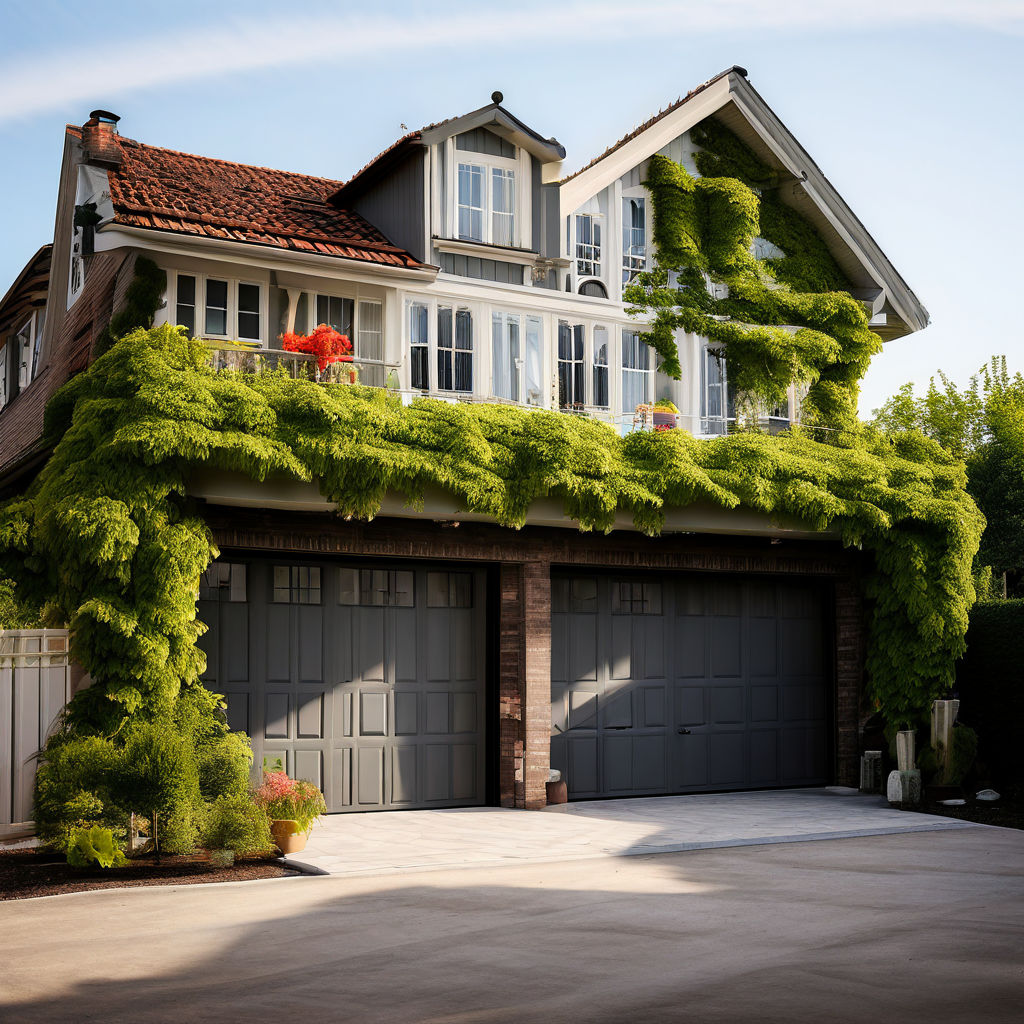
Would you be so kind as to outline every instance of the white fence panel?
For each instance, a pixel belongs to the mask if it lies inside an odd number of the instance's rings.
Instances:
[[[68,654],[68,634],[66,630],[50,629],[0,630],[0,837],[31,830],[33,785],[40,750],[58,722],[60,713],[72,694]]]

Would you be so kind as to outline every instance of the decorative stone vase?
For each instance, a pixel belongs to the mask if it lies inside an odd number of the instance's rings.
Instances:
[[[271,823],[271,833],[275,843],[283,856],[299,852],[305,848],[308,838],[308,832],[300,832],[298,821],[287,819],[273,819]]]

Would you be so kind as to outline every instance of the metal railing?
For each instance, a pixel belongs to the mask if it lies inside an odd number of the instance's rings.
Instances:
[[[323,383],[357,383],[369,386],[385,387],[388,373],[397,367],[379,362],[355,359],[328,364],[322,372],[318,368],[316,357],[311,354],[277,349],[268,349],[241,343],[206,341],[212,367],[219,372],[223,370],[253,374],[281,369],[285,370],[291,378]]]

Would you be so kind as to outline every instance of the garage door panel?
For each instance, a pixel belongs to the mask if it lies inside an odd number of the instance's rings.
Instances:
[[[822,665],[822,652],[821,637],[815,621],[806,619],[793,619],[780,621],[780,629],[782,640],[782,671],[785,676],[817,675],[821,673]]]
[[[596,729],[598,724],[598,695],[596,691],[582,690],[572,690],[569,695],[569,726],[570,730],[583,729]]]
[[[324,738],[324,696],[321,692],[313,694],[300,694],[298,698],[297,729],[297,737],[301,739]]]
[[[479,799],[478,781],[479,773],[477,769],[478,749],[476,743],[452,744],[452,799],[460,801],[467,801]]]
[[[251,735],[253,731],[249,713],[249,694],[244,692],[226,692],[224,696],[226,707],[226,717],[228,728],[232,731],[240,731]]]
[[[294,768],[293,777],[310,781],[320,789],[324,789],[323,770],[323,756],[321,750],[314,750],[296,749],[294,753]]]
[[[643,728],[665,727],[668,723],[668,717],[666,712],[667,698],[667,686],[645,686],[640,690],[642,712],[641,719]]]
[[[665,621],[662,616],[648,615],[634,619],[635,640],[637,652],[642,655],[642,663],[636,676],[646,679],[659,679],[665,677]]]
[[[223,647],[225,664],[225,674],[227,682],[246,682],[249,678],[249,626],[248,605],[244,603],[224,603],[221,610],[223,626],[222,634],[224,639]]]
[[[354,677],[365,682],[385,682],[385,646],[384,617],[381,609],[361,607],[353,610],[356,634],[358,655],[356,660]]]
[[[266,677],[268,682],[288,682],[291,678],[291,638],[292,634],[290,606],[283,604],[272,604],[267,607]]]
[[[603,760],[603,791],[610,794],[625,793],[634,789],[633,778],[633,741],[629,736],[604,736],[602,748]]]
[[[554,614],[552,618],[552,634],[551,638],[552,650],[552,663],[551,674],[552,684],[568,682],[570,677],[569,670],[568,638],[569,634],[565,615]]]
[[[598,742],[596,737],[574,737],[567,740],[568,750],[568,766],[569,784],[573,793],[594,794],[599,791],[598,776]]]
[[[417,633],[416,612],[415,608],[397,608],[393,610],[395,628],[394,645],[394,680],[398,683],[415,683],[417,678]]]
[[[674,653],[674,668],[676,676],[680,678],[704,678],[708,672],[706,652],[706,622],[704,618],[683,617],[678,620]]]
[[[418,712],[419,695],[414,692],[396,691],[394,695],[395,736],[414,736],[419,731]]]
[[[708,736],[699,734],[679,737],[676,745],[679,774],[676,781],[676,786],[679,790],[706,788],[709,782],[708,771]]]
[[[706,703],[706,687],[702,686],[676,686],[676,717],[679,724],[685,726],[697,726],[704,725],[707,721],[705,709]]]
[[[447,734],[451,732],[449,716],[450,716],[450,708],[449,693],[444,693],[431,692],[424,694],[425,710],[425,722],[423,731],[427,734]]]
[[[299,681],[304,683],[323,682],[324,677],[323,666],[323,609],[319,606],[301,606],[297,607],[299,640]]]
[[[388,732],[388,717],[387,712],[388,696],[386,692],[360,692],[359,697],[359,735],[367,737],[385,736]]]
[[[331,703],[332,707],[332,736],[337,737],[349,738],[353,736],[353,693],[349,690],[336,689]]]
[[[415,744],[394,745],[391,749],[391,783],[392,787],[391,802],[397,804],[410,804],[416,801],[418,793],[418,775],[417,766],[419,749]]]
[[[329,806],[338,807],[350,807],[352,803],[352,747],[336,747],[332,750],[331,763],[331,790],[328,796]]]
[[[776,619],[751,618],[749,625],[749,668],[751,677],[777,677],[779,673],[777,642],[777,623]]]
[[[633,678],[633,656],[634,646],[632,622],[631,617],[623,616],[612,616],[610,623],[609,678],[613,680],[628,680]]]
[[[452,611],[453,627],[454,672],[452,678],[460,682],[475,680],[477,666],[476,649],[476,636],[471,611],[458,609]]]
[[[603,710],[602,719],[603,727],[607,729],[625,729],[633,727],[633,709],[634,689],[627,685],[612,691],[606,697]]]
[[[272,692],[265,695],[264,738],[269,739],[281,739],[289,737],[288,721],[289,693]]]
[[[457,734],[464,734],[477,732],[480,725],[480,720],[478,712],[479,702],[475,691],[453,693],[453,710],[452,733]]]
[[[433,744],[427,743],[424,748],[425,752],[425,776],[424,797],[426,801],[431,802],[446,801],[451,799],[451,750],[448,744]]]
[[[427,678],[428,682],[446,681],[451,678],[451,643],[449,613],[446,609],[433,608],[427,610],[427,635],[426,639],[427,653]]]
[[[740,676],[742,664],[741,657],[742,649],[741,622],[739,618],[712,617],[710,621],[710,673],[713,678],[734,678]]]
[[[635,789],[651,792],[665,790],[667,786],[666,772],[668,763],[666,745],[667,737],[663,734],[633,737],[633,784]]]
[[[742,784],[746,781],[745,732],[712,733],[708,737],[708,776],[710,785],[723,788]]]
[[[775,685],[755,685],[750,688],[750,721],[755,722],[776,722],[779,716],[778,701],[779,688]]]
[[[356,782],[357,804],[361,807],[380,806],[384,801],[385,758],[386,752],[384,745],[376,746],[363,745],[356,749]]]
[[[573,681],[591,681],[597,679],[597,616],[580,614],[567,617],[570,628],[569,645],[570,655],[569,678]]]
[[[745,704],[746,688],[742,686],[726,685],[719,683],[710,687],[710,721],[711,725],[736,724],[746,721],[746,709]]]
[[[750,778],[753,785],[768,786],[777,784],[779,780],[778,757],[778,730],[751,730],[750,735]]]

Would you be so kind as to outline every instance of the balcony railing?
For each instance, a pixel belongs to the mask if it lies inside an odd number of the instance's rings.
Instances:
[[[329,364],[322,372],[318,370],[316,357],[310,354],[276,349],[270,349],[229,342],[206,341],[212,367],[217,371],[226,370],[247,373],[257,373],[282,369],[292,378],[324,383],[356,383],[384,388],[388,372],[395,368],[382,363],[356,359]]]

